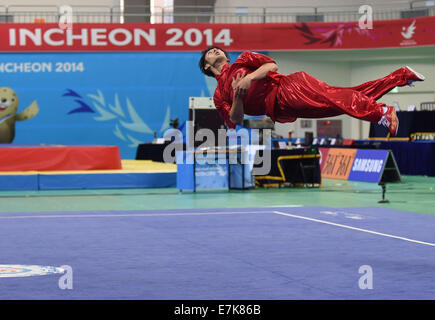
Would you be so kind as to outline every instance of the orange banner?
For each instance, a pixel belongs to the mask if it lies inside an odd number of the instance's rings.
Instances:
[[[330,148],[325,159],[322,160],[323,164],[322,173],[321,171],[322,178],[327,178],[340,179],[347,180],[352,167],[353,162],[357,151],[357,149],[348,149],[334,148]]]

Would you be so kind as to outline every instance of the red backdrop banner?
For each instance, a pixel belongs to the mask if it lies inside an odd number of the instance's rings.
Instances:
[[[354,22],[332,23],[319,22],[305,23],[226,24],[147,24],[137,23],[115,24],[94,24],[76,23],[69,29],[61,29],[58,24],[15,24],[8,23],[0,24],[0,52],[38,52],[85,51],[89,52],[114,51],[200,51],[212,45],[217,45],[229,51],[257,50],[261,51],[316,50],[387,48],[435,45],[435,17],[419,17],[421,18],[374,21],[372,29],[360,28],[358,21]]]

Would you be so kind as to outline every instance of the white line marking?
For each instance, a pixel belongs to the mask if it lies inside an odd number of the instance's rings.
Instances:
[[[277,214],[295,218],[321,223],[349,229],[364,232],[382,236],[392,238],[398,239],[402,240],[416,243],[435,247],[435,244],[407,238],[393,235],[360,228],[350,226],[331,222],[302,216],[292,214],[288,213],[278,212],[280,211],[274,211],[275,214]]]
[[[267,206],[270,207],[274,208],[277,207],[303,207],[303,205],[275,205],[273,206]]]
[[[327,215],[338,216],[338,213],[337,212],[329,211],[321,211],[319,212]]]
[[[140,217],[163,216],[185,216],[208,215],[221,215],[244,214],[267,213],[275,213],[272,211],[250,211],[246,212],[238,211],[232,212],[202,212],[180,213],[162,213],[124,214],[73,214],[51,215],[27,215],[5,216],[0,215],[0,219],[28,219],[37,218],[41,219],[52,218],[89,218],[112,217]]]

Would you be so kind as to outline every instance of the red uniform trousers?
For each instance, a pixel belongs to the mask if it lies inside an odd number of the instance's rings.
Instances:
[[[405,68],[401,68],[382,78],[367,82],[354,87],[342,87],[332,86],[316,78],[305,72],[296,72],[279,78],[279,87],[277,92],[274,110],[276,121],[283,122],[294,121],[294,118],[316,118],[331,117],[346,114],[359,119],[374,122],[378,122],[384,113],[383,108],[386,105],[375,101],[397,86],[403,86],[408,84],[409,76],[409,71]]]

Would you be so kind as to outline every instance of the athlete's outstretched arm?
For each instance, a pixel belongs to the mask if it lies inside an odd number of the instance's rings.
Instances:
[[[252,81],[257,80],[259,80],[265,78],[269,71],[271,71],[275,72],[278,70],[278,66],[274,63],[265,63],[258,68],[253,72],[247,75],[241,79],[240,80],[237,85],[237,89],[243,94],[247,93],[250,87]]]
[[[246,77],[250,78],[250,80],[259,80],[265,78],[267,74],[270,71],[274,71],[275,73],[278,69],[278,68],[277,64],[273,63],[265,63],[256,70],[253,72],[247,75]]]

